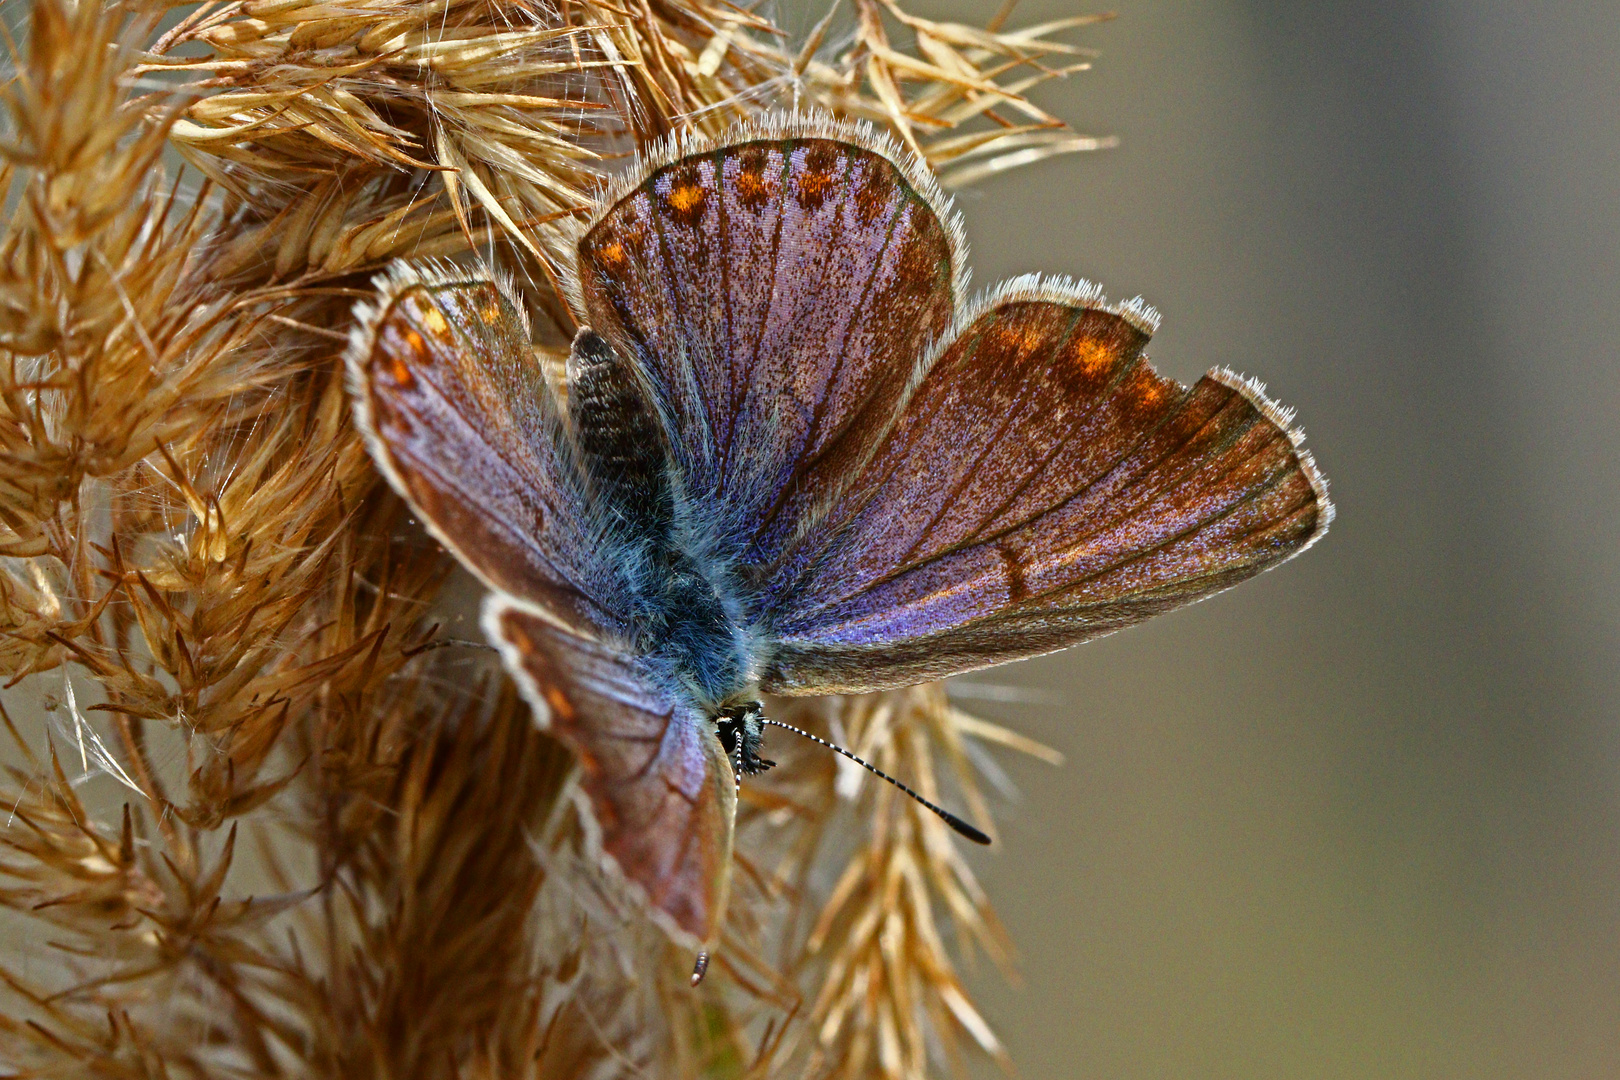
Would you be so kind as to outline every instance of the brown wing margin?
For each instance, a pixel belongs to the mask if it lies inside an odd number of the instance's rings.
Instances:
[[[856,692],[903,685],[1060,649],[1211,595],[1297,554],[1322,534],[1333,516],[1325,485],[1284,411],[1264,397],[1259,385],[1224,371],[1211,372],[1190,389],[1155,373],[1142,354],[1153,322],[1140,310],[1103,308],[1094,289],[1012,282],[963,319],[870,462],[827,507],[800,547],[774,569],[770,592],[787,598],[772,620],[780,644],[762,673],[762,687],[776,693]]]
[[[677,942],[695,951],[712,947],[718,938],[729,889],[737,784],[722,747],[701,712],[663,691],[645,661],[563,631],[537,611],[494,592],[485,601],[484,626],[491,640],[497,643],[540,723],[575,750],[581,769],[576,798],[589,845]]]

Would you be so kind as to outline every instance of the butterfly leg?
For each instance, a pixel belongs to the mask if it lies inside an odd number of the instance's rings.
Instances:
[[[751,702],[725,708],[711,718],[723,748],[732,763],[736,786],[740,792],[741,775],[756,775],[774,766],[775,762],[759,757],[758,752],[763,743],[763,730],[764,722],[762,702]],[[705,977],[710,961],[710,952],[705,948],[696,958],[690,982],[693,987],[698,986]]]

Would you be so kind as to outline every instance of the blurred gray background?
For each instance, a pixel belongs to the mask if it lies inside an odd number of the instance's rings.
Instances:
[[[1142,293],[1166,313],[1152,351],[1158,366],[1186,381],[1219,363],[1259,376],[1301,416],[1340,510],[1330,536],[1301,559],[1212,601],[1071,652],[995,672],[993,682],[1057,692],[1054,704],[965,704],[1064,750],[1066,768],[1008,760],[1024,798],[1007,813],[1002,849],[977,861],[1021,951],[1025,986],[1011,989],[986,967],[972,983],[1026,1078],[1620,1077],[1620,548],[1620,10],[1610,3],[1123,3],[1119,19],[1078,36],[1104,51],[1094,71],[1042,90],[1037,100],[1087,133],[1119,135],[1120,149],[1048,162],[989,182],[962,198],[979,286],[1019,271],[1063,271],[1099,279],[1116,299]],[[1071,0],[1025,0],[1013,18],[1022,24],[1084,11]],[[919,13],[983,23],[993,4],[913,3]],[[812,22],[824,5],[782,2],[787,23]]]

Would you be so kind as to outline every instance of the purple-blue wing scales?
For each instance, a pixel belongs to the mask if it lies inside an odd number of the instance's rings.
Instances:
[[[370,450],[382,471],[435,535],[489,586],[543,607],[579,633],[622,634],[628,605],[612,568],[602,562],[588,530],[590,519],[567,462],[560,457],[562,431],[558,402],[530,348],[526,324],[500,287],[488,277],[456,269],[442,271],[399,263],[378,280],[379,298],[359,308],[347,358],[351,401]]]
[[[541,724],[575,750],[581,771],[578,791],[589,842],[648,905],[658,923],[693,950],[711,947],[718,937],[729,888],[737,784],[721,744],[704,714],[666,689],[649,662],[563,631],[535,612],[494,593],[486,600],[484,620]]]
[[[1211,595],[1298,553],[1324,531],[1332,514],[1322,479],[1280,410],[1255,385],[1225,372],[1212,372],[1190,389],[1155,373],[1142,353],[1153,323],[1147,312],[1099,308],[1094,292],[1022,282],[1005,287],[946,344],[872,459],[842,487],[796,546],[775,565],[768,592],[785,599],[769,614],[778,647],[760,677],[764,690],[789,694],[867,691],[937,678],[1066,647]]]
[[[961,271],[957,227],[927,174],[870,134],[828,122],[783,119],[722,144],[676,145],[631,177],[578,243],[578,300],[589,324],[646,372],[662,403],[686,489],[717,519],[708,522],[728,555],[746,563],[769,563],[794,536],[827,487],[863,460],[889,425],[918,359],[951,322]]]

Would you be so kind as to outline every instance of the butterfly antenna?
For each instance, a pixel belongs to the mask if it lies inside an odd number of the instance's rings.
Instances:
[[[991,843],[990,837],[960,818],[923,797],[903,783],[844,748],[820,738],[800,728],[769,718],[762,718],[764,723],[791,731],[838,753],[855,762],[872,773],[891,784],[937,815],[962,836],[978,844],[987,845]]]

